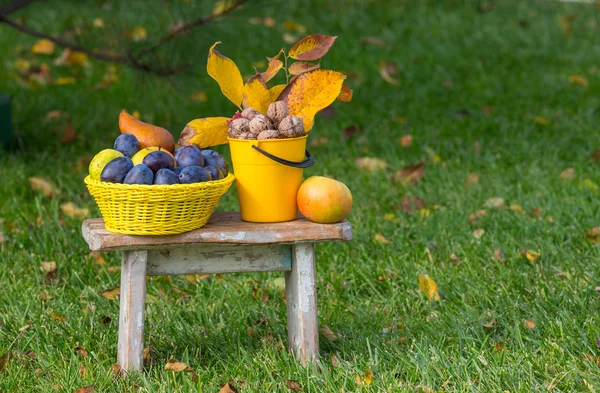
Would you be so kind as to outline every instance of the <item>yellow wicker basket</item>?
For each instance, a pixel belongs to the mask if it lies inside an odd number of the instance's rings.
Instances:
[[[234,175],[230,173],[226,178],[215,181],[187,184],[163,185],[138,185],[102,182],[93,180],[88,175],[84,180],[89,190],[90,194],[94,197],[104,219],[106,229],[113,232],[134,235],[161,235],[178,234],[199,228],[205,225],[222,195],[226,193],[235,179]]]

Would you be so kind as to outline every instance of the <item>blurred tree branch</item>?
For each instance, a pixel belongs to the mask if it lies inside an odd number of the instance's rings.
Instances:
[[[190,64],[184,64],[178,67],[170,67],[166,68],[158,67],[149,63],[142,62],[141,58],[156,50],[161,46],[193,28],[207,24],[242,7],[246,0],[237,0],[226,6],[209,16],[195,19],[180,26],[166,34],[150,46],[134,54],[129,48],[123,55],[117,55],[91,49],[74,42],[55,36],[50,35],[17,22],[8,17],[9,14],[26,6],[34,2],[36,0],[16,0],[0,9],[0,24],[3,23],[21,32],[35,37],[47,39],[62,47],[87,54],[90,57],[107,62],[122,64],[147,72],[162,76],[167,76],[175,74],[184,70],[190,66]]]

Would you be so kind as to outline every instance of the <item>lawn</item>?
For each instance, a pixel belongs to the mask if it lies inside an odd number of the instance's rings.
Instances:
[[[10,351],[14,355],[0,375],[0,392],[70,392],[94,384],[94,392],[218,392],[229,379],[240,392],[286,392],[295,380],[304,392],[473,392],[594,391],[600,384],[600,323],[599,310],[600,250],[590,229],[599,226],[599,163],[592,153],[600,147],[600,10],[593,5],[506,1],[480,10],[476,1],[421,1],[311,1],[293,3],[259,2],[215,24],[199,28],[160,51],[163,61],[194,61],[188,72],[164,78],[117,66],[115,83],[96,88],[111,66],[91,59],[89,67],[53,66],[53,57],[29,53],[36,40],[0,25],[0,90],[13,94],[14,122],[21,146],[14,152],[0,152],[0,356],[18,336]],[[300,23],[309,31],[340,37],[321,65],[348,73],[355,100],[336,104],[327,116],[320,115],[308,140],[318,163],[304,175],[328,175],[345,182],[354,193],[353,242],[317,246],[319,317],[322,328],[320,369],[301,367],[286,351],[285,305],[277,274],[220,275],[197,279],[182,277],[148,279],[146,340],[151,356],[143,373],[120,378],[112,376],[117,344],[118,300],[109,300],[101,293],[120,284],[118,254],[102,254],[103,259],[92,258],[80,234],[81,219],[71,218],[59,208],[66,201],[90,210],[90,217],[100,214],[85,189],[86,161],[118,136],[117,117],[120,110],[139,111],[142,119],[166,127],[177,136],[189,120],[200,117],[232,115],[234,109],[205,71],[207,50],[214,41],[224,41],[219,50],[236,61],[247,76],[253,64],[275,54],[283,45],[284,21]],[[172,22],[190,17],[208,6],[201,1],[139,2],[88,2],[82,7],[66,1],[39,2],[16,14],[31,26],[55,34],[83,25],[89,42],[104,37],[90,23],[102,17],[107,32],[113,24],[127,31],[138,25],[147,28],[148,40],[133,44],[138,48],[158,37]],[[74,77],[75,83],[41,86],[20,77],[14,67],[26,59],[32,64],[49,63],[53,79]],[[412,183],[393,180],[397,170],[424,161],[424,176]],[[29,188],[30,176],[49,180],[61,194],[49,198]],[[77,138],[69,144],[60,142],[67,118],[46,119],[48,111],[67,112]],[[425,273],[438,284],[439,301],[431,300],[419,289],[419,275]],[[385,82],[378,70],[382,61],[396,65],[396,85]],[[362,156],[383,160],[388,166],[371,172],[355,163]],[[184,361],[198,373],[163,371],[168,359]],[[220,200],[219,210],[236,210],[237,198],[234,188]],[[416,197],[425,204],[412,211],[402,207],[402,199]],[[57,262],[57,276],[50,280],[42,269],[49,261]],[[275,26],[248,23],[251,17],[273,17]],[[190,99],[197,92],[207,93],[207,101]],[[216,149],[228,156],[227,145]]]

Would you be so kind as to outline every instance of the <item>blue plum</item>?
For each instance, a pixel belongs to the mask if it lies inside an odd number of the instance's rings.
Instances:
[[[204,166],[204,158],[199,148],[195,146],[186,146],[178,149],[175,154],[175,158],[179,166],[183,167],[190,166]]]
[[[154,184],[179,184],[179,179],[177,174],[175,174],[172,170],[165,168],[161,168],[163,169],[158,170],[155,176],[154,180]]]
[[[103,169],[101,173],[100,180],[104,182],[123,183],[124,180],[129,171],[133,168],[133,164],[132,159],[126,156],[122,156],[114,159],[109,162]]]
[[[144,184],[151,185],[154,179],[154,175],[151,169],[147,165],[143,164],[138,164],[131,169],[127,174],[124,180],[124,184]]]
[[[179,166],[175,168],[172,170],[178,177],[181,171],[184,167],[181,167]]]
[[[200,182],[210,181],[211,177],[210,173],[202,167],[198,166],[187,166],[182,169],[179,175],[179,179],[180,183],[184,184]]]
[[[174,168],[175,164],[173,157],[169,154],[163,151],[155,151],[146,155],[142,161],[142,163],[147,165],[154,173],[163,168],[172,169]]]
[[[214,166],[205,166],[204,169],[205,169],[210,173],[212,180],[218,180],[223,179],[224,176],[223,173],[220,168],[218,168]]]
[[[204,166],[213,166],[218,168],[222,171],[224,176],[228,176],[229,170],[228,165],[225,159],[217,152],[209,149],[207,149],[200,151],[204,157]]]
[[[116,139],[114,145],[114,150],[121,152],[124,156],[132,157],[135,153],[139,151],[139,141],[133,134],[125,133],[120,135]]]

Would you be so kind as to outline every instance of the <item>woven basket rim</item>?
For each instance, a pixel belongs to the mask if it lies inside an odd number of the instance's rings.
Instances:
[[[165,191],[170,190],[195,189],[204,189],[216,187],[225,184],[233,182],[235,178],[234,174],[230,172],[226,178],[205,182],[183,184],[161,185],[154,184],[150,185],[142,184],[128,184],[104,182],[97,180],[93,180],[90,175],[87,175],[83,181],[88,185],[108,189],[125,191],[129,190],[134,191],[146,190],[145,191],[157,190]]]

